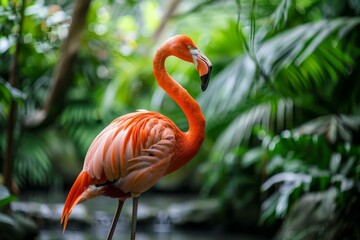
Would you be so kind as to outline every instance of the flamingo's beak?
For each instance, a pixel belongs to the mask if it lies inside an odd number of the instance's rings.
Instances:
[[[198,49],[192,49],[190,50],[193,58],[193,61],[200,75],[201,83],[201,87],[202,91],[205,91],[207,88],[208,84],[210,80],[210,76],[212,68],[212,65],[209,59]]]
[[[205,91],[207,89],[209,81],[210,81],[210,76],[212,68],[212,66],[210,65],[208,65],[208,70],[206,74],[200,76],[201,82],[201,87],[202,91]]]

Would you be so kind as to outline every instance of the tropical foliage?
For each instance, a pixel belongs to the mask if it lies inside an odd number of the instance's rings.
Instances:
[[[358,220],[360,153],[359,138],[360,118],[359,45],[360,5],[358,1],[285,0],[169,1],[148,0],[142,1],[92,1],[86,15],[86,21],[73,66],[68,76],[72,79],[66,91],[60,94],[61,104],[51,106],[58,108],[57,115],[43,124],[35,126],[31,124],[47,105],[47,100],[54,85],[60,61],[65,54],[61,48],[69,33],[74,5],[73,1],[5,1],[0,2],[0,127],[7,130],[12,101],[16,103],[16,121],[12,146],[14,155],[14,178],[20,186],[50,185],[55,181],[70,181],[81,168],[82,160],[91,141],[101,129],[117,116],[141,108],[156,110],[168,115],[183,129],[187,129],[187,123],[177,107],[153,81],[151,66],[153,53],[162,40],[174,34],[184,33],[192,37],[211,60],[214,66],[211,83],[206,93],[201,93],[196,72],[191,65],[171,59],[167,62],[168,71],[199,101],[207,120],[207,137],[199,156],[182,172],[169,178],[176,178],[196,172],[202,180],[197,186],[205,196],[214,196],[222,201],[222,222],[227,226],[234,226],[240,223],[244,226],[274,226],[287,217],[293,206],[309,193],[336,192],[329,201],[335,204],[337,220],[344,222],[344,227],[336,233],[355,238],[360,235],[353,226]],[[21,46],[18,56],[18,85],[12,86],[9,81],[17,44]],[[0,161],[3,162],[8,143],[6,131],[0,131]],[[22,13],[23,2],[27,4]]]
[[[241,43],[246,51],[239,53],[229,65],[216,76],[209,88],[209,95],[201,95],[200,100],[208,120],[208,132],[214,140],[209,157],[211,162],[204,163],[204,172],[207,179],[204,192],[213,192],[222,198],[232,217],[242,219],[237,213],[246,211],[252,203],[262,207],[258,209],[260,222],[270,224],[286,217],[292,205],[309,192],[324,192],[336,188],[336,197],[329,200],[336,205],[337,217],[336,221],[344,222],[344,229],[336,229],[336,236],[346,236],[354,238],[359,236],[354,218],[358,212],[356,205],[358,201],[359,171],[359,110],[359,72],[357,66],[359,59],[358,33],[359,25],[359,5],[349,1],[334,1],[334,6],[324,1],[284,1],[272,6],[260,1],[253,1],[250,7],[250,31],[246,32],[247,23],[241,19],[238,33],[239,39],[236,44]],[[305,231],[296,235],[300,239],[310,239]],[[328,220],[328,229],[332,226]],[[218,169],[214,174],[213,168]]]

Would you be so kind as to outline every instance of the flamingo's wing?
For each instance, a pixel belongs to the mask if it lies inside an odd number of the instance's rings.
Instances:
[[[119,188],[124,192],[145,191],[150,187],[163,175],[166,170],[174,149],[176,126],[167,118],[157,113],[145,111],[141,111],[132,114],[128,114],[115,120],[98,135],[91,145],[86,156],[84,164],[84,169],[91,177],[95,179],[96,184],[108,182],[117,182]]]
[[[139,194],[147,190],[155,184],[165,173],[169,165],[171,158],[173,154],[175,142],[175,136],[173,132],[170,128],[165,128],[159,132],[159,136],[154,138],[156,142],[151,144],[150,147],[146,147],[141,150],[141,154],[127,161],[127,175],[121,179],[119,183],[119,187],[126,193]],[[148,137],[151,139],[151,136]]]

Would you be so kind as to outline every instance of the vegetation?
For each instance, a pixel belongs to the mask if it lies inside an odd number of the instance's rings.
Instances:
[[[244,219],[237,213],[247,211],[250,205],[255,204],[254,208],[258,207],[259,217],[253,221],[271,225],[287,216],[292,206],[309,193],[335,191],[335,197],[328,195],[328,201],[335,205],[335,219],[330,219],[320,227],[326,232],[333,228],[331,221],[342,222],[343,226],[336,229],[332,235],[323,235],[321,239],[338,239],[342,237],[359,238],[359,233],[357,229],[359,172],[359,102],[359,89],[357,64],[359,60],[358,34],[359,24],[359,6],[349,2],[336,1],[331,4],[324,1],[281,1],[275,6],[253,1],[249,10],[250,32],[245,32],[246,28],[239,26],[238,35],[244,50],[216,76],[209,88],[209,95],[202,95],[200,99],[208,121],[208,138],[213,139],[209,156],[210,162],[203,162],[206,179],[205,192],[211,192],[221,197],[230,215],[240,221]],[[312,239],[303,224],[303,231],[295,230],[296,236],[283,236],[283,239]],[[232,47],[236,43],[226,43]],[[209,171],[214,168],[218,171]]]
[[[140,108],[157,110],[171,117],[181,128],[186,129],[187,123],[175,105],[156,84],[152,76],[151,62],[154,51],[163,40],[174,34],[183,33],[191,36],[213,63],[214,69],[208,91],[201,93],[194,66],[171,59],[166,63],[170,73],[199,101],[207,120],[207,134],[205,143],[198,157],[182,171],[169,177],[181,182],[189,172],[199,175],[198,187],[205,196],[214,196],[222,202],[222,222],[225,227],[265,227],[273,231],[296,210],[297,204],[315,193],[321,193],[331,203],[333,215],[318,228],[332,235],[323,235],[324,239],[360,238],[359,226],[360,124],[360,71],[358,65],[360,61],[360,2],[352,0],[343,1],[299,0],[256,0],[198,1],[102,1],[98,0],[88,1],[10,1],[2,0],[0,4],[0,127],[0,158],[3,175],[9,174],[7,158],[11,159],[10,171],[16,184],[4,183],[15,193],[15,186],[50,186],[56,182],[71,182],[80,169],[86,150],[97,133],[115,117]],[[295,234],[298,239],[309,239],[313,232],[302,229]],[[81,18],[86,22],[70,21],[76,17]],[[9,132],[14,136],[9,142]]]

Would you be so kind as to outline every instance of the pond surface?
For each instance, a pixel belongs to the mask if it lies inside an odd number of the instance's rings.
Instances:
[[[219,229],[209,228],[203,227],[199,228],[195,227],[177,227],[173,226],[166,216],[162,215],[162,209],[166,209],[170,204],[186,202],[199,196],[179,195],[164,195],[158,194],[146,193],[141,196],[139,203],[139,220],[137,230],[137,240],[216,240],[220,239],[233,240],[263,240],[263,238],[224,232]],[[107,234],[115,211],[117,206],[117,201],[113,199],[105,197],[98,197],[83,203],[81,207],[76,206],[73,211],[74,212],[85,206],[89,221],[87,226],[78,225],[70,216],[66,233],[62,233],[61,225],[56,223],[52,226],[43,227],[40,232],[39,240],[91,240],[106,239]],[[130,239],[130,221],[132,200],[126,201],[115,232],[112,239]],[[59,193],[32,193],[20,197],[20,201],[28,202],[26,201],[45,203],[57,203],[62,204],[65,199],[65,194]],[[154,209],[158,212],[156,219],[147,222],[141,219],[149,212],[149,205],[152,212]]]

